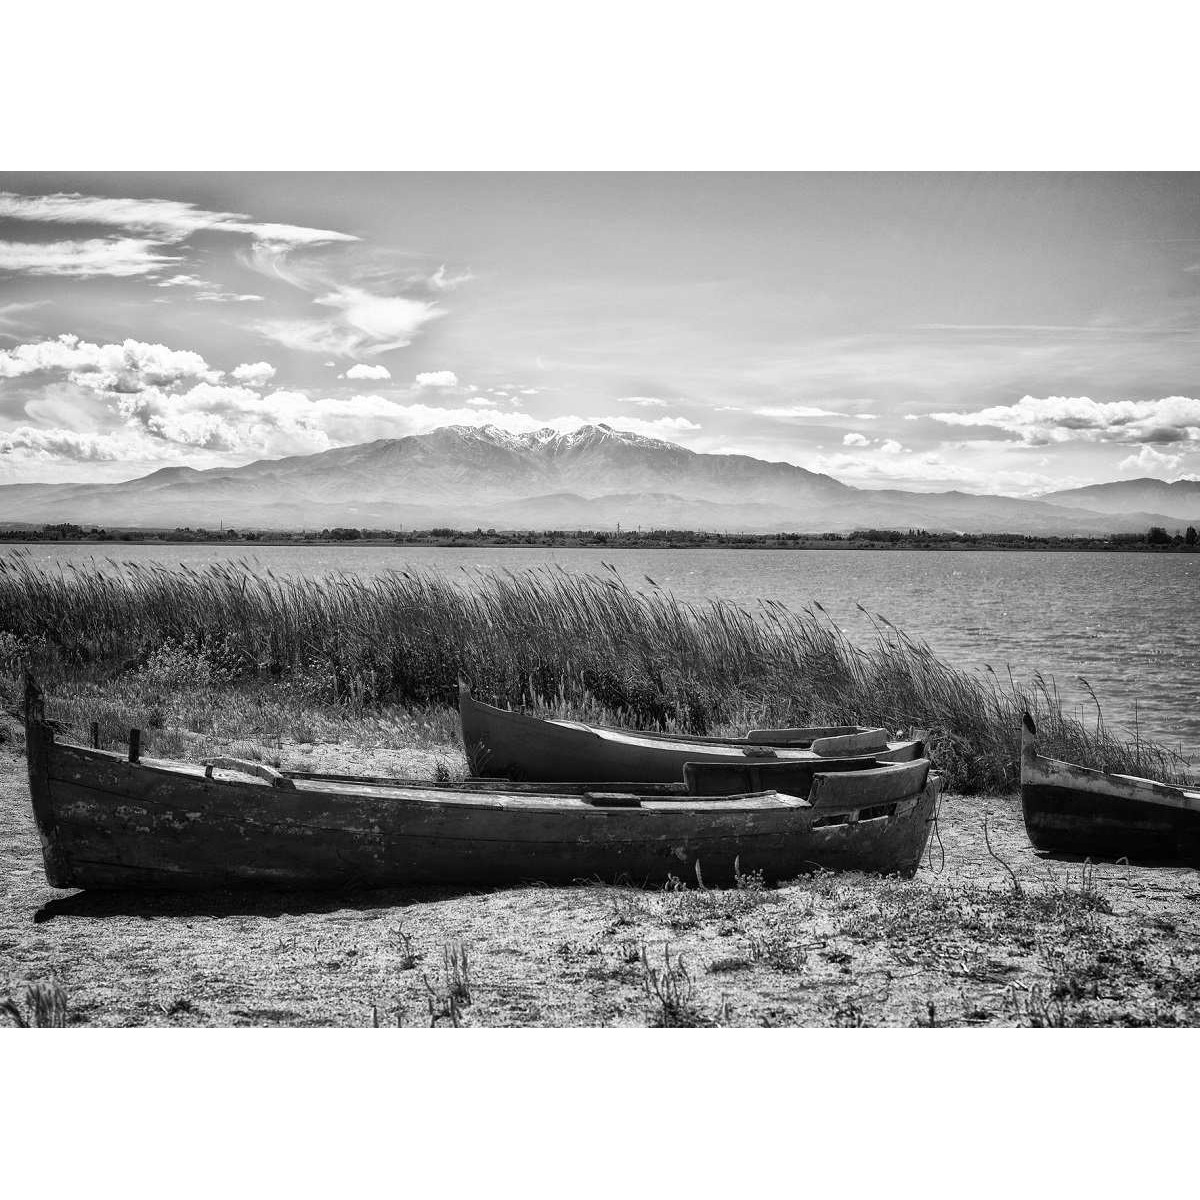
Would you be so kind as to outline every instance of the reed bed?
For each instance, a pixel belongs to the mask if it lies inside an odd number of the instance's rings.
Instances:
[[[1173,781],[1182,778],[1188,762],[1165,746],[1111,731],[1098,708],[1094,721],[1066,712],[1052,682],[1036,677],[1026,685],[987,673],[961,671],[937,658],[924,643],[877,616],[871,641],[855,645],[817,605],[797,610],[766,600],[752,610],[726,601],[686,604],[652,584],[635,591],[608,564],[603,574],[570,574],[557,567],[448,575],[401,570],[372,577],[282,578],[239,561],[197,568],[131,563],[44,568],[19,552],[0,557],[0,666],[11,671],[28,664],[47,680],[169,670],[199,686],[228,687],[264,677],[317,703],[353,705],[452,703],[460,676],[483,697],[565,716],[692,733],[723,733],[738,727],[852,723],[928,729],[933,754],[951,789],[967,793],[1012,791],[1018,782],[1019,724],[1024,709],[1034,714],[1047,752],[1100,768]]]

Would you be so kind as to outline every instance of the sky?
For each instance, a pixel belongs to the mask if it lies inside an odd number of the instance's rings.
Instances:
[[[1200,175],[1159,173],[218,173],[0,174],[0,483],[118,481],[168,465],[225,466],[468,423],[518,432],[599,422],[706,452],[743,453],[793,463],[860,486],[1027,495],[1121,478],[1200,478]]]

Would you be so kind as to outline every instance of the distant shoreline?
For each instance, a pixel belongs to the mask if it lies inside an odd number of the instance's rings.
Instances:
[[[84,533],[32,530],[0,530],[0,545],[130,545],[321,546],[554,549],[639,550],[658,549],[870,550],[1015,551],[1126,553],[1200,553],[1200,541],[1159,531],[1159,541],[1142,534],[1119,534],[1107,538],[1005,534],[954,535],[914,531],[904,534],[869,530],[870,536],[823,534],[721,534],[686,531],[608,532],[599,531],[526,531],[492,532],[440,530],[410,532],[338,530],[316,534],[302,533],[125,529]]]

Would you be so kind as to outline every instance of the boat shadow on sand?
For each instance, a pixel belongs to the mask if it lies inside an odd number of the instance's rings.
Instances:
[[[42,923],[62,917],[100,919],[118,917],[278,917],[294,915],[316,915],[352,911],[385,916],[388,910],[485,894],[498,889],[445,886],[402,887],[353,890],[267,890],[233,889],[208,891],[130,890],[85,890],[55,897],[33,911],[33,922]]]
[[[1145,869],[1182,874],[1200,873],[1200,861],[1193,858],[1177,856],[1171,857],[1132,856],[1107,853],[1077,854],[1054,850],[1040,850],[1034,848],[1030,851],[1035,862],[1053,864],[1085,866],[1092,864],[1137,870]]]

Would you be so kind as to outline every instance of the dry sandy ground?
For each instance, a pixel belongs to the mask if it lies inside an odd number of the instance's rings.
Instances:
[[[1195,869],[1045,861],[1030,849],[1015,799],[945,797],[926,863],[912,882],[826,873],[775,889],[646,891],[596,886],[470,892],[404,890],[343,894],[108,895],[56,891],[46,885],[29,803],[24,760],[0,745],[0,994],[23,1009],[31,982],[54,980],[65,991],[69,1025],[235,1026],[556,1025],[1188,1025],[1200,1023],[1200,876]],[[283,749],[283,765],[382,773],[400,770],[430,776],[437,755],[306,746]]]

